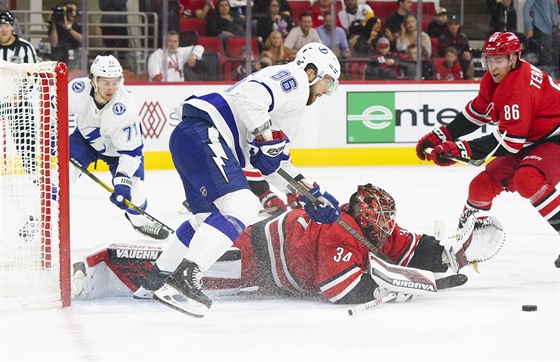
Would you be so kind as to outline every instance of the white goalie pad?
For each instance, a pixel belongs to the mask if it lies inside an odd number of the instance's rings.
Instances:
[[[486,261],[494,257],[502,247],[505,241],[505,234],[502,224],[494,216],[475,217],[475,215],[471,215],[460,229],[456,233],[440,243],[444,247],[445,253],[451,268],[456,272],[466,265],[475,262],[481,262]]]
[[[159,256],[164,249],[160,246],[118,243],[101,245],[87,252],[83,264],[83,271],[78,268],[74,270],[72,278],[72,297],[82,299],[95,299],[111,297],[131,297],[135,291],[139,288],[141,280]],[[205,293],[214,296],[234,295],[239,293],[241,285],[241,254],[239,249],[232,247],[223,254],[204,274],[203,280]]]

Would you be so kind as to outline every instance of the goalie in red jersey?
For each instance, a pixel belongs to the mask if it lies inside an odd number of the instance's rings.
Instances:
[[[285,295],[322,295],[331,303],[350,304],[367,302],[387,291],[380,288],[370,272],[369,249],[358,240],[353,234],[338,223],[324,224],[311,220],[304,209],[296,209],[278,214],[256,223],[243,231],[234,244],[236,250],[230,250],[212,266],[204,278],[204,291],[237,290],[241,288],[257,286],[266,293]],[[395,264],[442,273],[447,272],[451,259],[459,259],[458,268],[453,267],[454,272],[473,261],[485,261],[497,254],[504,242],[504,233],[498,220],[492,217],[478,219],[473,215],[456,235],[441,241],[432,236],[411,232],[399,226],[395,221],[396,207],[393,197],[379,186],[359,185],[348,203],[341,208],[341,218],[357,233],[363,236],[372,243]],[[138,299],[148,299],[162,285],[169,273],[161,271],[158,266],[147,262],[146,248],[114,244],[105,250],[92,252],[86,257],[86,264],[73,275],[73,294],[88,298],[96,298],[92,295],[110,287],[107,278],[94,269],[105,264],[120,280]],[[409,298],[410,294],[399,293],[396,301],[403,301]],[[102,280],[104,285],[93,285],[94,280]],[[160,260],[155,254],[150,261]]]
[[[491,155],[498,156],[487,164],[486,168],[470,182],[467,201],[460,219],[460,224],[471,214],[480,210],[487,211],[491,209],[494,198],[504,190],[518,193],[529,201],[539,213],[556,231],[560,233],[560,193],[556,187],[560,179],[560,87],[547,73],[520,59],[522,47],[519,40],[512,32],[501,33],[497,32],[488,38],[482,49],[482,65],[487,70],[481,81],[479,93],[449,125],[440,127],[421,138],[416,147],[418,158],[430,160],[443,167],[456,163],[450,157],[485,159]],[[498,124],[498,128],[493,134],[467,141],[458,139],[491,122]],[[560,255],[554,264],[560,268]],[[431,154],[426,153],[427,148],[434,148]]]

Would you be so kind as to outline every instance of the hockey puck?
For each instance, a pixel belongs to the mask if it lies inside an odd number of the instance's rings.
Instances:
[[[522,311],[537,311],[537,305],[523,305],[522,307]]]

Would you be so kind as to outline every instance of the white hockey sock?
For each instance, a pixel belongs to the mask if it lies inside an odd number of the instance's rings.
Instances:
[[[178,238],[176,234],[172,234],[169,238],[169,242],[167,246],[158,258],[156,263],[160,270],[164,271],[173,272],[182,260],[185,254],[188,249]]]
[[[204,223],[200,225],[191,241],[189,247],[184,256],[185,259],[195,262],[198,265],[201,272],[207,271],[211,265],[215,263],[217,259],[221,257],[227,249],[231,247],[233,243],[226,235],[219,230],[208,224]]]

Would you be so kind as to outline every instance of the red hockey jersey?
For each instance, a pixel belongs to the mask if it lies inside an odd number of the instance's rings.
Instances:
[[[466,105],[464,113],[467,119],[478,126],[491,122],[499,124],[498,134],[494,134],[499,141],[507,131],[503,146],[508,152],[514,154],[523,148],[530,147],[553,139],[557,142],[560,137],[560,86],[545,72],[522,60],[516,70],[510,72],[499,84],[494,82],[490,74],[486,72],[482,78],[478,95]]]
[[[309,294],[322,294],[332,302],[336,302],[351,293],[358,284],[363,273],[368,271],[368,248],[362,244],[339,224],[335,223],[329,225],[319,224],[311,221],[303,209],[296,209],[256,224],[244,231],[234,245],[242,250],[242,282],[244,286],[255,285],[272,287]],[[381,251],[397,264],[406,265],[413,255],[421,235],[411,233],[397,225]],[[361,234],[360,229],[352,217],[343,210],[340,217]]]

